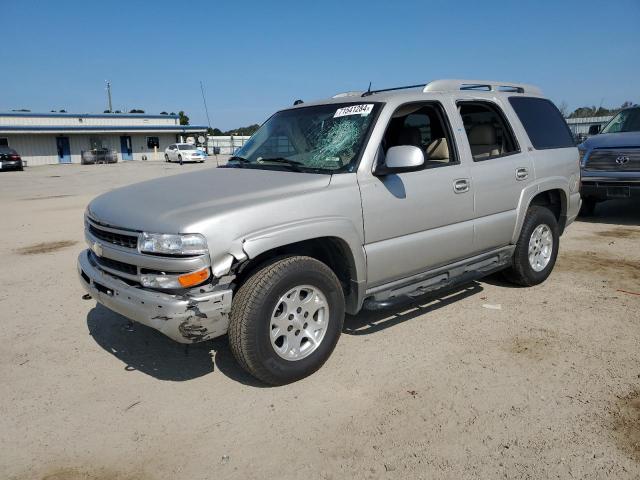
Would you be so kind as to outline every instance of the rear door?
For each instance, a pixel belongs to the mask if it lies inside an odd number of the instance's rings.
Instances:
[[[71,158],[69,138],[60,136],[56,138],[56,143],[58,155],[59,163],[71,163]]]
[[[475,215],[473,243],[475,254],[498,247],[508,245],[511,241],[516,223],[518,206],[523,189],[533,181],[534,174],[530,157],[519,145],[510,120],[505,114],[505,110],[496,102],[483,99],[463,99],[457,101],[458,112],[465,132],[466,144],[461,148],[462,154],[469,158],[471,180],[474,186],[473,193]]]

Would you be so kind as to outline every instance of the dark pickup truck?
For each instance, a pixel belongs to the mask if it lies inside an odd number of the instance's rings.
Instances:
[[[581,195],[583,204],[582,209],[583,214],[593,214],[597,203],[608,199],[640,197],[640,105],[621,110],[600,132],[598,126],[593,126],[589,133],[598,135],[591,137],[578,146],[581,158],[581,172],[582,178]]]

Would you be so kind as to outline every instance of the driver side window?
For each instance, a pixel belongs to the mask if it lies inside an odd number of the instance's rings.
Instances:
[[[444,112],[439,104],[433,103],[411,103],[400,106],[393,114],[383,138],[381,155],[378,156],[382,160],[390,147],[405,145],[418,147],[422,150],[425,160],[424,168],[435,168],[459,163]]]

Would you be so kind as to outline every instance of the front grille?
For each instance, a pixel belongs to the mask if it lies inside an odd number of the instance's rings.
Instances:
[[[90,252],[91,260],[97,264],[97,265],[130,275],[135,276],[137,275],[137,267],[134,265],[126,263],[103,257],[99,257],[92,252]]]
[[[640,171],[640,148],[636,149],[615,150],[605,149],[594,149],[589,156],[586,162],[585,170],[616,171]]]
[[[89,224],[89,232],[94,236],[104,241],[112,244],[121,246],[129,248],[137,248],[138,237],[136,236],[117,233],[101,229],[93,224]]]

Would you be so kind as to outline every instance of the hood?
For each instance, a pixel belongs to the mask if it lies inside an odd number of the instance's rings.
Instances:
[[[578,147],[583,149],[604,148],[614,148],[619,147],[623,148],[630,147],[640,147],[640,132],[622,132],[618,133],[599,134],[589,138]]]
[[[206,170],[170,176],[139,183],[113,190],[98,197],[89,204],[89,211],[92,217],[105,224],[135,230],[163,233],[189,233],[191,226],[218,213],[227,213],[235,209],[241,209],[252,203],[264,203],[272,200],[301,194],[328,187],[332,175],[253,169],[231,168],[212,168]]]

